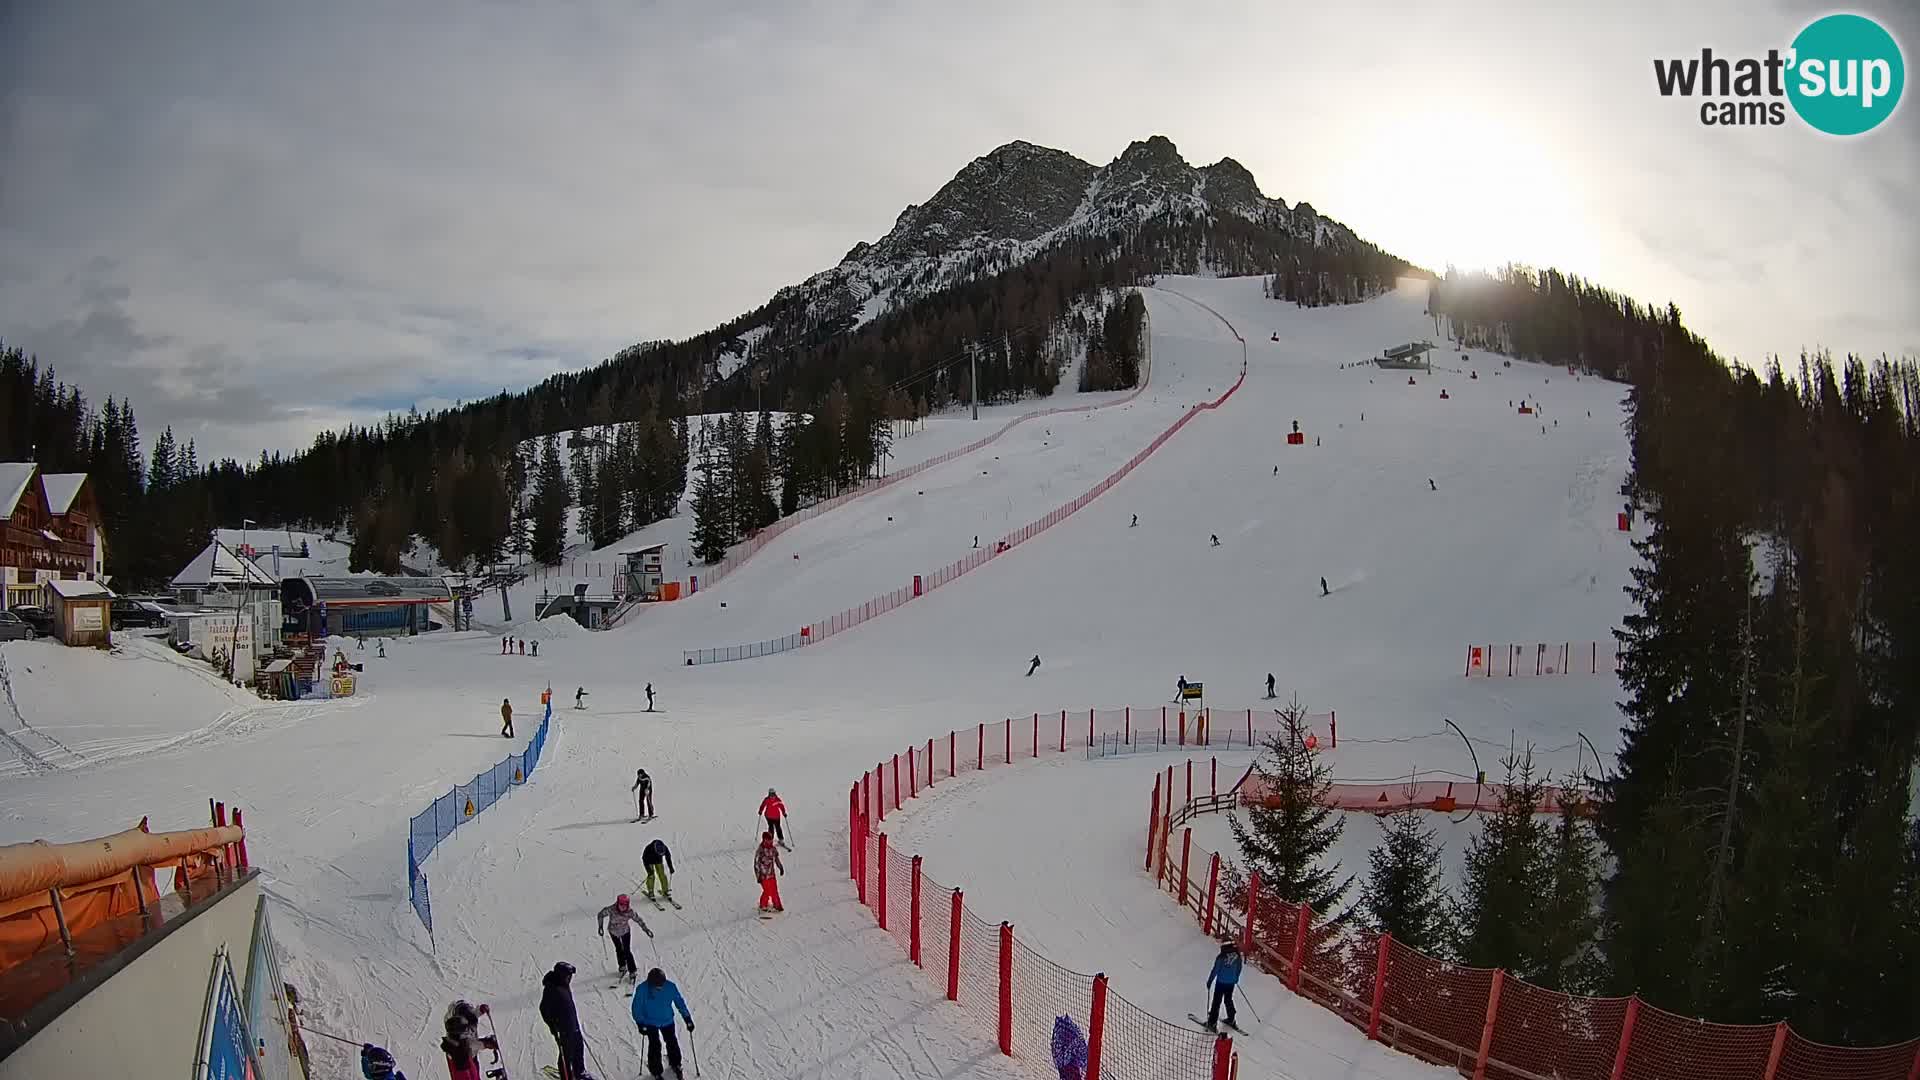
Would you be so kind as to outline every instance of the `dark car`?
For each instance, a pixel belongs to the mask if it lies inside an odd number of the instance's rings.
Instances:
[[[12,611],[0,611],[0,641],[15,640],[33,640],[36,636],[35,630]]]
[[[53,619],[51,613],[43,608],[35,606],[16,606],[8,609],[21,620],[33,628],[38,636],[53,636]]]
[[[111,607],[112,629],[117,630],[132,628],[151,628],[165,626],[167,621],[165,615],[150,603],[134,598],[120,598],[113,601]]]

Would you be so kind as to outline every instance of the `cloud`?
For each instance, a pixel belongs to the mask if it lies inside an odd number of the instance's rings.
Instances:
[[[1885,132],[1841,143],[1795,128],[1714,133],[1652,91],[1651,57],[1783,42],[1814,10],[1797,0],[1769,8],[1723,0],[1676,9],[1648,0],[1583,10],[1492,0],[1441,7],[1372,0],[1303,11],[1248,1],[1202,5],[981,0],[975,4],[579,2],[537,5],[208,3],[157,7],[126,0],[19,12],[0,46],[0,337],[35,351],[95,397],[130,396],[149,436],[168,423],[210,451],[243,456],[301,445],[324,427],[493,392],[594,363],[634,341],[699,333],[876,238],[972,158],[1014,137],[1054,145],[1100,163],[1147,133],[1168,133],[1194,162],[1234,156],[1272,193],[1310,202],[1388,248],[1439,265],[1454,243],[1555,263],[1652,302],[1674,300],[1721,349],[1749,358],[1814,343],[1879,353],[1920,342],[1920,238],[1906,202],[1920,151],[1920,104],[1908,101]],[[1447,220],[1420,180],[1437,172],[1549,188],[1555,221]],[[1889,0],[1882,13],[1920,63],[1920,27],[1909,6]],[[1408,250],[1434,224],[1435,251]],[[1378,184],[1376,160],[1405,172]]]

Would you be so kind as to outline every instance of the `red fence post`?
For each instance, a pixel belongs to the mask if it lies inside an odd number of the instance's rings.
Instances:
[[[1131,711],[1130,706],[1124,708],[1123,739],[1123,744],[1131,746]]]
[[[1097,973],[1094,979],[1089,1017],[1088,1058],[1084,1080],[1099,1080],[1100,1076],[1105,1022],[1105,1012],[1108,980],[1104,973]]]
[[[1033,714],[1032,731],[1032,743],[1033,751],[1031,756],[1036,759],[1038,755],[1038,715],[1037,712]]]
[[[978,739],[976,769],[984,769],[984,723],[980,723],[977,731]]]
[[[876,764],[873,775],[877,798],[876,803],[878,812],[876,816],[877,820],[884,821],[888,807],[885,790],[885,762],[881,762]]]
[[[1060,727],[1060,740],[1059,749],[1064,754],[1065,746],[1067,712],[1064,708],[1061,712]]]
[[[1165,746],[1167,742],[1167,708],[1163,705],[1161,708],[1161,718],[1160,745]]]
[[[960,970],[963,911],[963,891],[956,888],[952,891],[950,905],[950,935],[949,944],[947,1000],[958,1002],[959,974]]]
[[[1216,903],[1219,880],[1220,856],[1216,851],[1211,858],[1208,889],[1204,915],[1204,931],[1209,937],[1214,933]]]
[[[234,845],[234,852],[236,864],[240,869],[247,869],[250,865],[245,842],[242,809],[236,806],[231,814],[234,827],[242,830],[243,835]]]
[[[917,966],[923,966],[921,947],[922,901],[922,856],[915,854],[911,860],[910,931],[910,959]]]
[[[1338,743],[1337,732],[1337,710],[1330,710],[1330,749],[1337,748]]]
[[[1229,1080],[1232,1057],[1232,1043],[1230,1037],[1222,1033],[1216,1038],[1211,1075],[1211,1080]]]
[[[879,927],[884,930],[888,929],[888,840],[886,832],[881,832],[878,838],[878,870],[877,879],[878,887],[877,914]]]
[[[1012,1001],[1013,997],[1012,978],[1012,925],[1003,921],[1000,926],[999,977],[999,1014],[998,1032],[999,1048],[1004,1055],[1012,1056]]]
[[[901,809],[900,756],[896,753],[892,758],[893,778],[893,787],[894,809]]]
[[[1252,711],[1250,707],[1247,711],[1247,745],[1250,750],[1254,744],[1252,716]]]
[[[860,793],[860,785],[856,782],[850,791],[848,846],[850,869],[850,875],[855,882],[860,879],[857,842]]]
[[[1090,748],[1094,745],[1095,731],[1095,709],[1090,707],[1088,711],[1088,730],[1087,747]]]
[[[1379,937],[1375,977],[1368,1029],[1368,1040],[1379,1041],[1379,1033],[1391,943],[1391,934],[1383,933]]]
[[[1157,773],[1150,806],[1150,815],[1146,846],[1146,857],[1143,866],[1143,870],[1152,870],[1155,835],[1160,817],[1160,779]]]
[[[1189,888],[1189,867],[1191,844],[1191,826],[1183,828],[1183,839],[1181,855],[1181,865],[1179,881],[1179,904],[1184,908],[1188,902]]]
[[[930,737],[924,755],[927,776],[926,785],[931,788],[935,781],[935,766],[934,762],[935,752],[934,740]]]
[[[1013,721],[1009,718],[1004,721],[1003,733],[1004,737],[1003,764],[1011,764],[1011,727]]]
[[[955,750],[957,739],[957,731],[950,731],[949,744],[949,776],[950,778],[956,775],[955,759]]]
[[[1640,1000],[1636,994],[1629,999],[1609,1080],[1623,1080],[1628,1059],[1632,1037],[1640,1006]],[[1920,1057],[1916,1057],[1917,1067],[1920,1067]]]
[[[856,880],[859,900],[863,907],[869,903],[866,869],[867,864],[866,841],[869,829],[867,815],[863,812],[855,824],[855,849],[857,853],[857,860]]]
[[[1254,927],[1258,912],[1258,904],[1260,885],[1260,875],[1256,871],[1250,876],[1246,918],[1243,929],[1241,950],[1243,954],[1251,955],[1254,948]]]
[[[1178,741],[1180,746],[1185,746],[1187,742],[1187,715],[1183,706],[1179,711],[1178,720]]]
[[[909,747],[908,754],[909,797],[917,797],[919,781],[914,747]]]
[[[1298,994],[1304,962],[1304,953],[1307,933],[1309,929],[1312,912],[1310,905],[1302,902],[1299,906],[1296,923],[1294,948],[1291,960],[1291,970],[1289,974],[1289,989]]]
[[[1496,969],[1492,979],[1483,1028],[1472,1076],[1474,1080],[1484,1080],[1504,981],[1504,969]]]
[[[1186,788],[1186,796],[1185,801],[1189,806],[1193,800],[1193,763],[1190,757],[1186,762],[1185,768]]]
[[[1920,1080],[1920,1047],[1917,1046],[1913,1065],[1909,1073],[1908,1080]]]
[[[1762,1080],[1775,1080],[1788,1033],[1788,1028],[1785,1020],[1776,1024],[1773,1038],[1768,1059],[1763,1073]]]

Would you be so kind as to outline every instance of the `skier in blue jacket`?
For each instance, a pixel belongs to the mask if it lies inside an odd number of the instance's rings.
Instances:
[[[653,968],[633,996],[632,1016],[647,1042],[647,1068],[654,1080],[662,1078],[661,1043],[664,1038],[668,1065],[676,1078],[682,1077],[682,1057],[674,1026],[674,1011],[676,1006],[691,1033],[695,1026],[686,1003],[677,986],[666,977],[661,969]]]
[[[1205,1025],[1210,1031],[1216,1028],[1221,1007],[1224,1001],[1228,1026],[1237,1028],[1234,998],[1234,991],[1242,971],[1243,957],[1235,944],[1229,940],[1223,942],[1207,979],[1207,984],[1212,990],[1211,1004]]]

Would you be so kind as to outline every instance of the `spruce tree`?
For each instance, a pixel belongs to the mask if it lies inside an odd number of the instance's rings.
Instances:
[[[576,528],[580,534],[588,536],[593,547],[601,546],[597,540],[598,534],[593,526],[593,514],[598,503],[597,486],[598,478],[589,437],[583,433],[576,433],[571,437],[575,440],[570,449],[570,468],[578,509]]]
[[[731,540],[728,524],[729,507],[711,468],[703,467],[697,480],[692,503],[693,523],[690,539],[694,556],[702,562],[709,565],[716,563],[724,557]]]
[[[571,498],[561,464],[557,435],[548,435],[543,440],[539,465],[534,484],[532,523],[531,553],[534,560],[545,565],[558,565],[565,548],[567,512]]]
[[[1590,826],[1581,815],[1581,800],[1571,796],[1562,804],[1548,854],[1549,890],[1540,909],[1539,963],[1533,980],[1540,986],[1573,994],[1584,994],[1596,991],[1600,972],[1597,952],[1598,924],[1596,905],[1599,870],[1597,848]]]
[[[1369,873],[1362,885],[1360,905],[1370,925],[1409,947],[1431,955],[1442,955],[1451,943],[1450,899],[1443,881],[1444,872],[1436,833],[1427,820],[1428,811],[1410,804],[1377,817],[1382,834],[1381,842],[1369,854]]]
[[[1296,698],[1280,711],[1281,729],[1266,738],[1253,768],[1261,798],[1230,815],[1229,827],[1250,869],[1260,873],[1263,893],[1291,903],[1306,903],[1323,916],[1330,915],[1351,888],[1354,878],[1340,876],[1340,865],[1325,858],[1340,837],[1344,821],[1328,803],[1333,772],[1306,743],[1306,714]]]
[[[1504,758],[1506,773],[1495,813],[1486,818],[1481,834],[1470,840],[1464,866],[1462,891],[1456,909],[1456,951],[1461,962],[1473,967],[1501,967],[1532,981],[1543,971],[1540,903],[1550,893],[1551,873],[1547,828],[1535,815],[1546,785],[1534,775],[1530,749]]]

